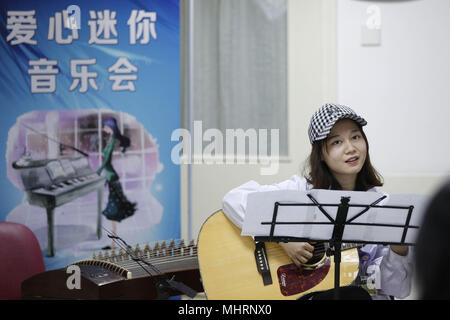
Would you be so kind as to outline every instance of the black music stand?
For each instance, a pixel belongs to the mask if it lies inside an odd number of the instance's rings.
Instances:
[[[384,241],[372,241],[358,240],[354,239],[346,242],[351,243],[372,244],[376,243],[386,245],[390,244],[411,246],[415,244],[405,242],[408,229],[417,229],[420,227],[410,224],[414,206],[381,206],[376,205],[387,197],[384,195],[369,205],[349,204],[351,198],[342,196],[339,204],[319,204],[311,194],[306,195],[311,199],[312,203],[275,202],[274,207],[273,214],[271,222],[261,222],[262,225],[271,225],[270,234],[267,236],[254,236],[255,241],[272,242],[296,242],[319,241],[329,241],[334,256],[335,268],[335,274],[334,283],[335,287],[334,294],[334,299],[339,299],[340,275],[341,252],[344,230],[346,225],[352,225],[380,227],[387,227],[402,228],[403,231],[400,242]],[[282,224],[313,225],[334,225],[333,231],[329,240],[292,237],[274,236],[275,226]],[[281,222],[277,221],[278,209],[283,206],[316,206],[330,222],[312,222],[308,221],[300,222]],[[408,210],[407,218],[404,224],[358,223],[352,222],[357,218],[367,212],[372,208],[384,208]],[[353,217],[347,220],[348,211],[350,207],[359,207],[364,209]],[[334,220],[324,209],[324,207],[339,207]]]

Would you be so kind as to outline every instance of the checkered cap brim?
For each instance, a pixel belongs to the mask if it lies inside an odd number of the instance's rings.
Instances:
[[[356,114],[352,109],[348,107],[343,105],[331,104],[324,104],[319,110],[315,112],[311,120],[308,131],[309,137],[311,144],[312,144],[316,141],[324,139],[327,137],[335,123],[339,120],[344,118],[353,120],[359,124],[359,125],[364,126],[367,124],[366,120]]]

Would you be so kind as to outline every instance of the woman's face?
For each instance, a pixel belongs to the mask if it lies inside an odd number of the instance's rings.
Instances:
[[[357,124],[353,121],[349,119],[344,119],[337,122],[336,123],[329,134],[322,150],[322,155],[325,162],[332,173],[337,178],[354,176],[355,178],[362,168],[365,162],[367,153],[367,144]]]

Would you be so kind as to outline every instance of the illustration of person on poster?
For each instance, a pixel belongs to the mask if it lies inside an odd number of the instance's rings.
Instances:
[[[108,186],[109,193],[107,205],[102,213],[107,219],[112,221],[112,230],[113,234],[117,234],[117,223],[124,219],[133,215],[136,210],[136,203],[129,201],[124,193],[117,173],[112,165],[112,159],[116,141],[119,141],[122,153],[125,153],[127,148],[130,146],[130,139],[122,134],[119,129],[115,118],[109,118],[102,121],[102,130],[107,136],[108,141],[104,151],[104,159],[102,164],[96,172],[100,175],[104,169],[106,173],[106,183]],[[104,247],[103,249],[108,249],[115,248],[114,242],[112,242],[111,246]]]

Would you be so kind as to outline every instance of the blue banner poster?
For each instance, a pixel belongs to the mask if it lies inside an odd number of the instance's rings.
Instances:
[[[180,238],[180,168],[171,161],[171,133],[180,126],[180,55],[179,0],[123,1],[82,0],[64,1],[1,0],[1,31],[0,146],[2,151],[0,187],[2,194],[0,221],[20,223],[32,230],[39,242],[47,270],[61,268],[79,260],[88,259],[106,247],[115,247],[106,230],[116,233],[131,245],[148,242]]]

